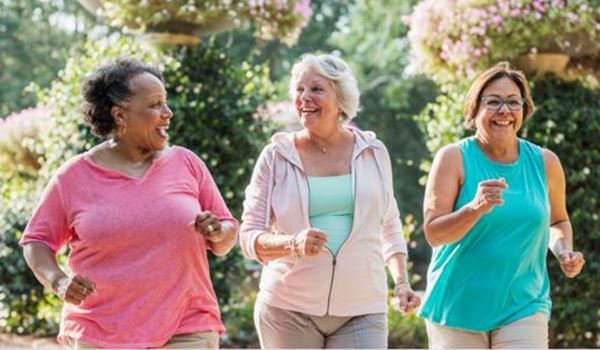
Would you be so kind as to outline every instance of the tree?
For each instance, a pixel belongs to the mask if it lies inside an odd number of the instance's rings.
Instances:
[[[25,89],[30,82],[35,82],[39,85],[46,86],[55,78],[58,71],[64,66],[70,49],[75,43],[83,41],[93,20],[88,14],[84,12],[76,2],[55,0],[48,1],[36,0],[0,0],[0,61],[0,118],[6,116],[11,112],[34,106],[36,102],[34,94],[27,94]]]

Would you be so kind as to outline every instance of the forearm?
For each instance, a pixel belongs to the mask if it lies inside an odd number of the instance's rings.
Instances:
[[[259,258],[264,264],[279,258],[292,256],[292,238],[288,235],[282,235],[266,232],[259,235],[256,241],[255,246],[256,252]]]
[[[425,225],[424,229],[426,238],[429,244],[433,247],[446,244],[450,244],[458,241],[463,238],[468,231],[475,225],[482,215],[478,210],[471,205],[466,205],[458,210],[435,218]]]
[[[388,259],[388,268],[391,274],[395,284],[396,285],[403,283],[409,283],[409,279],[407,269],[406,255],[402,253],[397,253],[393,255]]]
[[[233,223],[229,221],[221,221],[221,227],[222,235],[218,241],[207,241],[210,248],[213,253],[218,256],[223,256],[227,254],[235,245],[237,241],[238,233],[238,226]]]
[[[57,292],[57,284],[60,279],[67,277],[65,273],[59,268],[54,252],[49,247],[42,243],[33,242],[23,246],[25,260],[27,264],[33,272],[39,282],[47,288],[55,293]]]
[[[573,251],[573,235],[572,228],[571,224],[569,220],[564,220],[550,226],[550,231],[549,248],[556,257],[558,257],[562,251]]]

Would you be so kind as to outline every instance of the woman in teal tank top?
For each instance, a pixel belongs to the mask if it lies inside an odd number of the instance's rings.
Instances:
[[[523,122],[533,114],[534,106],[524,75],[503,62],[483,73],[475,80],[467,96],[465,110],[466,126],[476,130],[475,135],[440,150],[434,160],[427,186],[424,204],[424,229],[427,240],[434,249],[428,273],[428,283],[420,315],[427,319],[430,348],[533,348],[546,348],[548,344],[548,319],[551,308],[546,260],[548,247],[558,259],[566,276],[575,278],[584,265],[583,254],[573,251],[572,230],[566,208],[564,174],[559,160],[555,154],[516,136]]]

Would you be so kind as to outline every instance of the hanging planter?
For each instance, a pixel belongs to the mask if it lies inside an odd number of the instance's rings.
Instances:
[[[539,76],[544,75],[549,73],[553,73],[560,76],[563,73],[569,62],[570,58],[567,54],[561,53],[538,53],[536,54],[529,54],[518,57],[515,62],[517,66],[526,73],[534,73]]]
[[[194,36],[208,35],[232,29],[245,22],[254,22],[258,28],[257,36],[266,39],[278,38],[289,44],[293,43],[299,35],[302,28],[306,26],[311,15],[310,0],[265,0],[259,1],[235,0],[180,0],[158,1],[116,0],[79,0],[82,6],[91,12],[107,19],[111,25],[122,26],[139,33],[151,33],[147,39],[153,42],[181,44],[186,45],[195,45],[200,41],[190,38]]]
[[[558,53],[573,57],[587,56],[599,52],[597,41],[600,36],[600,19],[592,0],[556,0],[548,1],[530,0],[508,1],[485,0],[471,1],[441,0],[423,0],[416,7],[409,20],[410,30],[408,35],[417,64],[433,78],[441,83],[472,78],[482,71],[502,60],[519,62],[528,69],[532,63],[533,57],[519,58],[524,55],[543,53]],[[558,63],[542,63],[552,70],[560,69]],[[565,62],[565,57],[553,59],[559,62]],[[538,72],[543,68],[535,68]]]

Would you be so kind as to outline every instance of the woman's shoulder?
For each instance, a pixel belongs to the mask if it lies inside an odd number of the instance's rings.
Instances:
[[[76,155],[70,158],[60,165],[55,172],[55,177],[60,177],[69,176],[76,173],[80,173],[83,170],[88,168],[86,166],[89,161],[89,156],[90,156],[88,152],[84,152]]]
[[[458,161],[462,160],[462,155],[464,147],[466,147],[466,139],[464,139],[453,143],[442,146],[439,150],[435,152],[435,158],[441,161]]]

